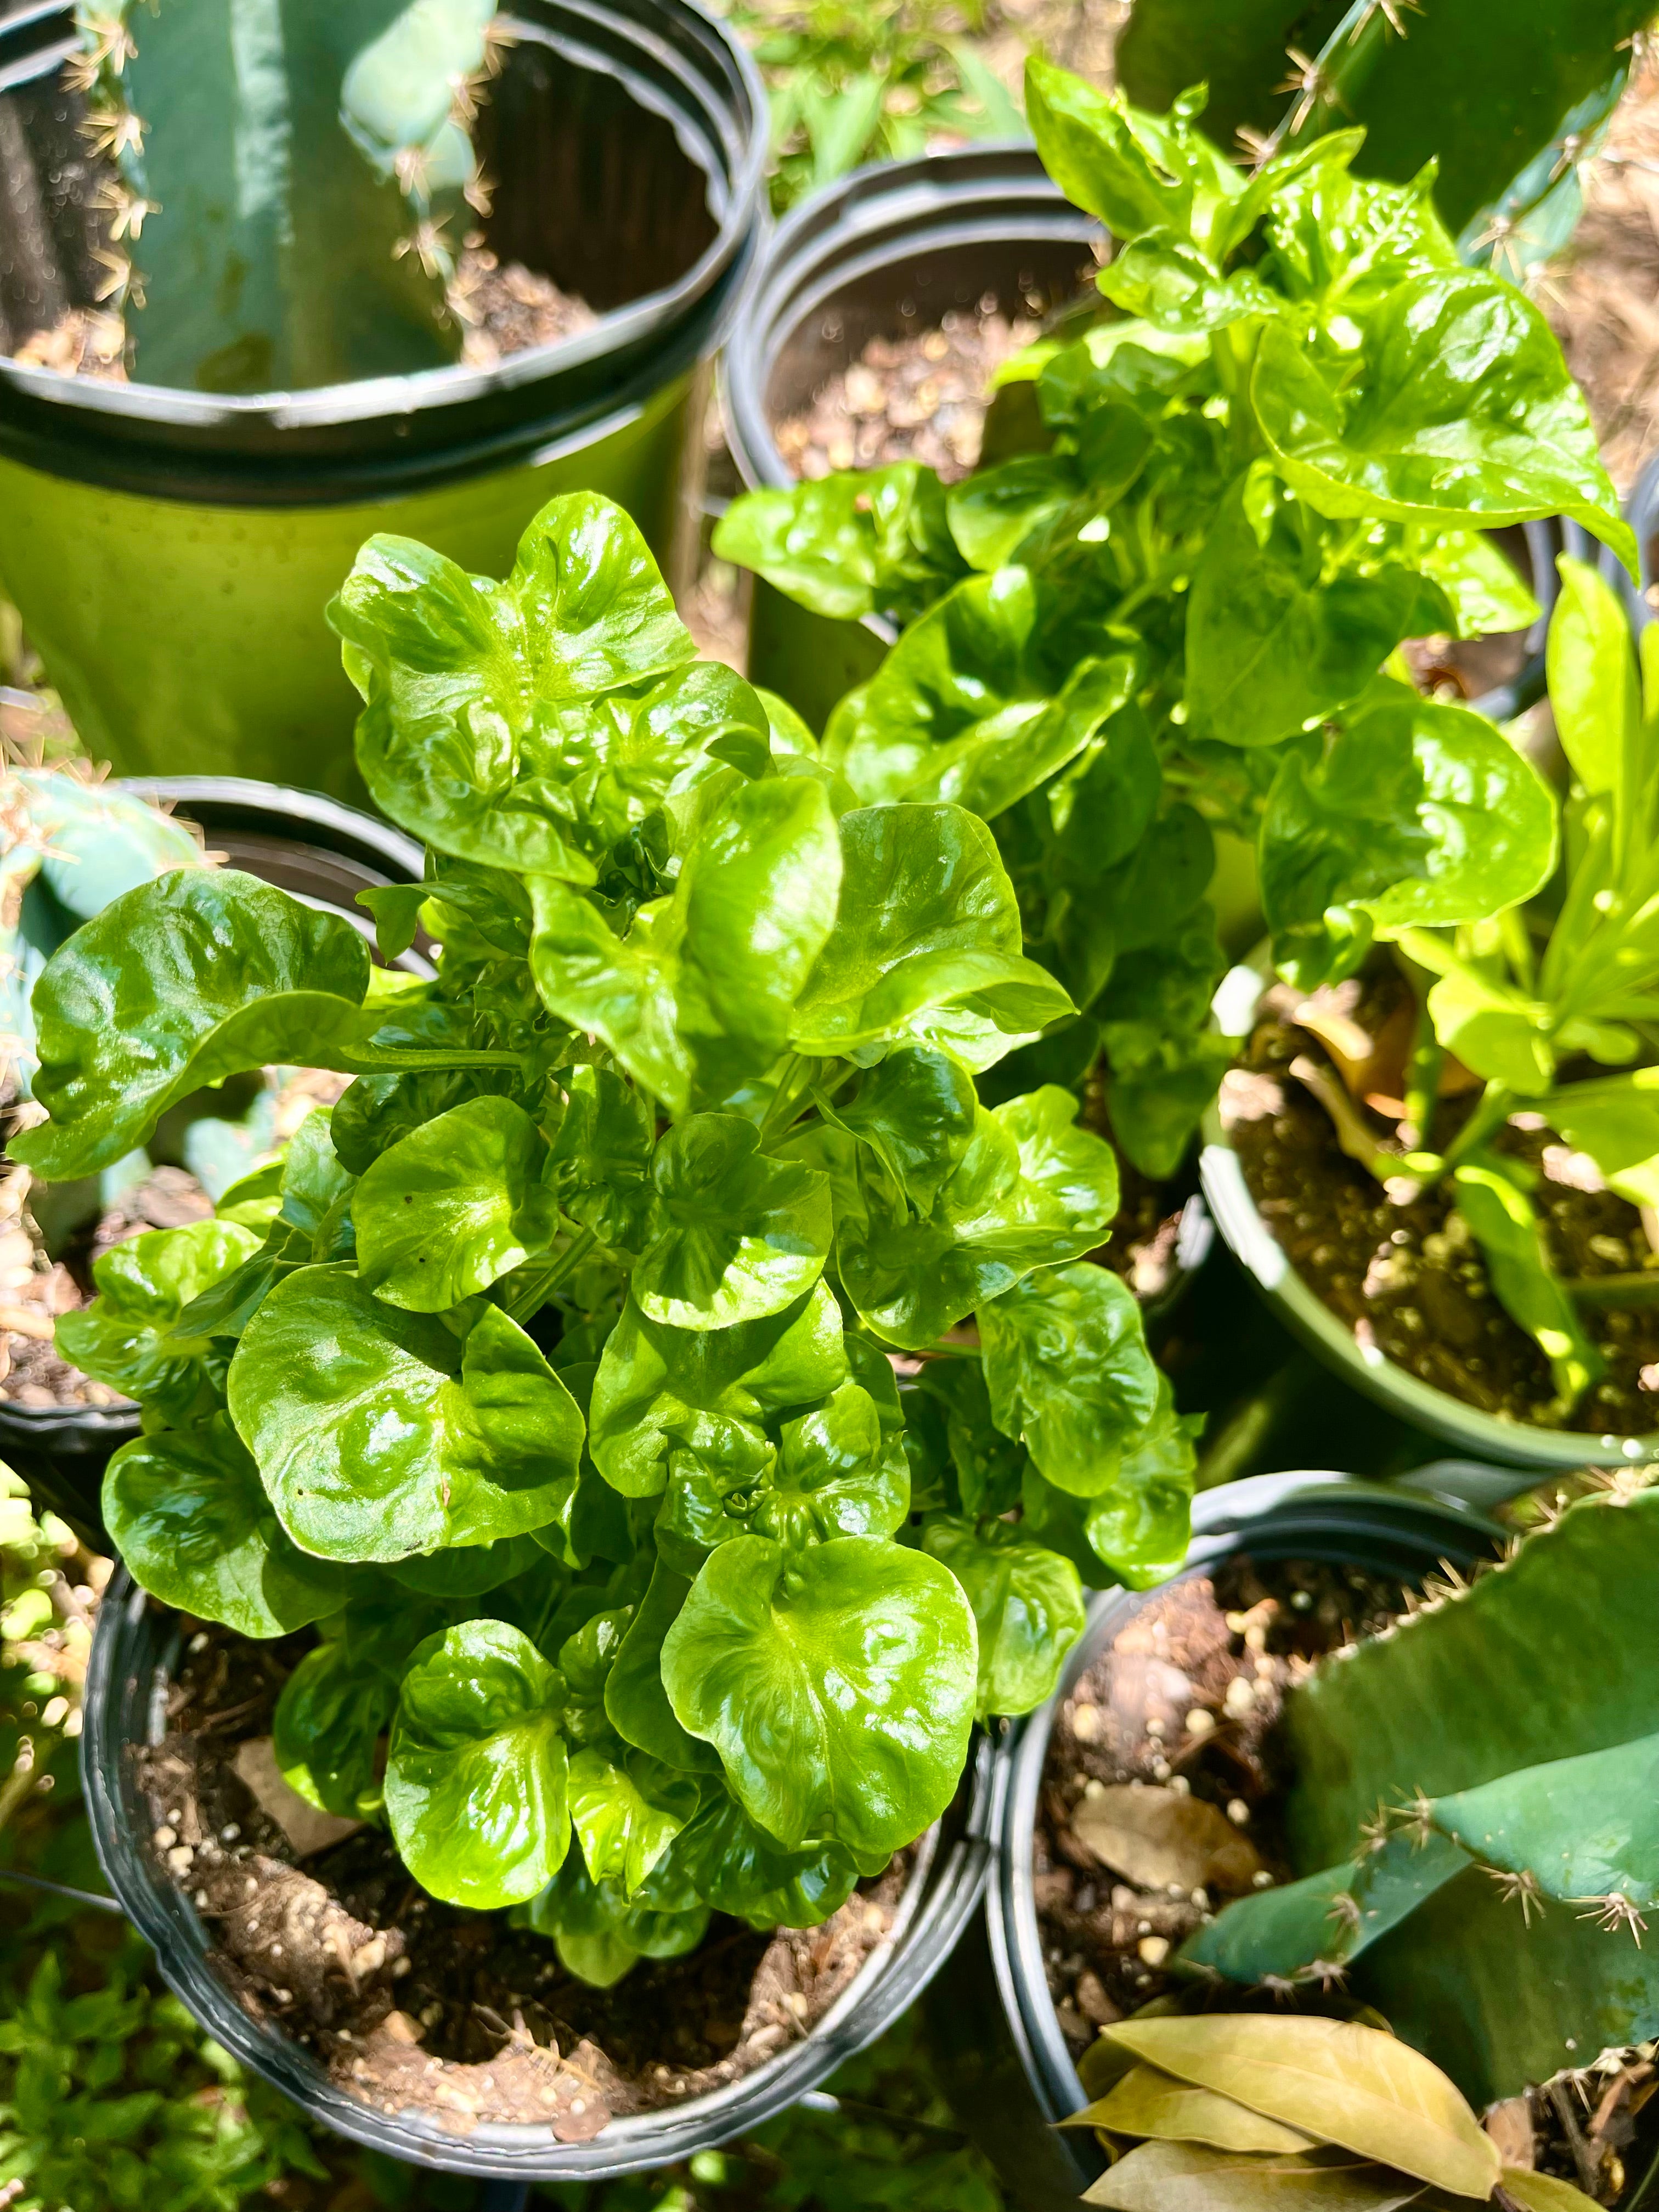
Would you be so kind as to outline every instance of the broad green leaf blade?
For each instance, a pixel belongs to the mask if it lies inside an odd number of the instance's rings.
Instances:
[[[1194,2087],[1148,2065],[1135,2065],[1103,2099],[1099,2099],[1067,2124],[1088,2124],[1113,2134],[1209,2146],[1224,2151],[1261,2153],[1297,2153],[1316,2148],[1309,2137],[1212,2091]]]
[[[842,890],[834,930],[795,1005],[789,1036],[798,1052],[874,1062],[889,1046],[913,1041],[947,1050],[977,1072],[1071,1012],[1070,1002],[1054,981],[1021,954],[1022,930],[1013,890],[986,825],[957,807],[903,805],[855,810],[842,818]]]
[[[1069,200],[1099,217],[1118,238],[1132,238],[1149,229],[1165,228],[1178,232],[1190,227],[1193,193],[1190,181],[1171,179],[1155,165],[1128,125],[1122,102],[1034,53],[1027,61],[1025,114],[1045,168]]]
[[[675,1573],[659,1560],[653,1566],[648,1588],[625,1634],[605,1685],[605,1709],[608,1720],[625,1742],[668,1766],[686,1771],[718,1771],[719,1761],[712,1747],[686,1732],[675,1716],[662,1681],[661,1658],[664,1639],[684,1604],[691,1585],[689,1577]]]
[[[55,1338],[62,1357],[89,1376],[155,1408],[172,1422],[185,1422],[204,1386],[222,1378],[222,1346],[216,1352],[198,1322],[183,1318],[196,1299],[236,1272],[260,1249],[259,1240],[247,1229],[215,1218],[143,1234],[113,1247],[94,1263],[94,1279],[98,1295],[89,1306],[59,1316]]]
[[[601,1243],[634,1255],[642,1251],[650,1234],[653,1194],[650,1176],[656,1121],[647,1099],[611,1069],[586,1066],[572,1070],[568,1077],[566,1108],[552,1147],[550,1173],[556,1184],[564,1211],[581,1225],[592,1230]]]
[[[1365,325],[1355,405],[1347,412],[1312,357],[1285,324],[1265,326],[1250,386],[1253,407],[1285,481],[1316,510],[1335,518],[1362,516],[1482,527],[1566,513],[1612,547],[1634,574],[1634,542],[1599,457],[1586,405],[1540,312],[1515,289],[1486,272],[1465,270],[1418,278],[1397,287]]]
[[[604,1348],[592,1398],[590,1447],[595,1464],[607,1482],[627,1497],[654,1497],[666,1484],[669,1439],[689,1434],[695,1442],[700,1416],[755,1422],[764,1414],[814,1402],[835,1390],[848,1376],[839,1307],[822,1279],[805,1297],[776,1315],[720,1330],[680,1330],[651,1322],[630,1300]]]
[[[398,1700],[398,1674],[368,1664],[356,1638],[332,1635],[304,1656],[283,1685],[272,1717],[272,1749],[277,1764],[289,1784],[313,1806],[343,1818],[374,1818],[383,1801],[383,1790],[376,1770],[378,1741],[389,1724]]]
[[[420,1647],[403,1680],[391,1737],[384,1787],[386,1814],[399,1856],[416,1881],[434,1895],[475,1911],[524,1902],[544,1887],[563,1861],[569,1842],[566,1747],[558,1729],[564,1692],[562,1679],[521,1632],[499,1622],[481,1620],[433,1637]]]
[[[1644,732],[1643,703],[1627,616],[1612,588],[1588,564],[1564,556],[1560,559],[1561,594],[1551,622],[1547,649],[1550,699],[1560,741],[1577,780],[1589,794],[1610,796],[1616,820],[1644,799],[1639,783]]]
[[[771,1160],[761,1152],[756,1127],[737,1115],[694,1115],[667,1133],[656,1150],[652,1170],[664,1225],[635,1270],[631,1293],[647,1320],[690,1331],[717,1329],[777,1314],[808,1292],[822,1273],[832,1237],[829,1179],[793,1161]]]
[[[920,1211],[930,1209],[941,1185],[963,1157],[975,1128],[977,1101],[972,1077],[963,1065],[945,1053],[909,1046],[896,1048],[866,1075],[851,1101],[834,1108],[819,1097],[820,1113],[837,1128],[848,1131],[871,1148]]]
[[[675,967],[670,952],[659,943],[666,902],[642,908],[627,938],[617,937],[596,904],[571,886],[548,875],[531,879],[535,919],[530,958],[538,991],[550,1012],[606,1043],[625,1071],[672,1111],[684,1111],[690,1100],[692,1066],[690,1052],[678,1035]]]
[[[101,1507],[112,1541],[138,1583],[163,1601],[257,1639],[285,1635],[333,1612],[343,1600],[346,1579],[337,1567],[299,1550],[286,1536],[260,1485],[257,1468],[228,1420],[221,1415],[204,1427],[138,1437],[112,1455],[104,1475]]]
[[[723,1785],[712,1791],[713,1800],[675,1844],[675,1859],[711,1905],[768,1932],[775,1927],[809,1928],[821,1923],[848,1901],[858,1882],[860,1870],[850,1853],[834,1844],[789,1853],[752,1821]]]
[[[1613,1190],[1636,1206],[1659,1206],[1659,1072],[1638,1068],[1625,1079],[1571,1085],[1551,1097],[1547,1109],[1552,1124],[1568,1145],[1589,1154]]]
[[[915,1839],[949,1802],[965,1757],[975,1705],[975,1636],[972,1613],[955,1578],[933,1559],[878,1538],[843,1538],[793,1553],[759,1537],[739,1537],[714,1553],[663,1644],[663,1679],[677,1717],[689,1732],[714,1744],[734,1794],[749,1815],[787,1850],[836,1840],[856,1854],[884,1855]]]
[[[365,1173],[352,1199],[361,1279],[380,1299],[416,1312],[441,1313],[473,1296],[550,1246],[557,1224],[556,1200],[541,1180],[548,1151],[530,1115],[506,1098],[484,1097],[465,1102],[412,1132],[380,1155]]]
[[[308,1550],[337,1560],[392,1561],[455,1544],[482,1544],[533,1530],[556,1517],[565,1486],[577,1474],[584,1425],[570,1395],[526,1335],[497,1308],[487,1305],[461,1337],[440,1319],[382,1304],[348,1273],[305,1269],[273,1290],[244,1334],[228,1377],[232,1414],[259,1462],[262,1479],[290,1534]]]
[[[1074,1495],[1094,1496],[1109,1487],[1118,1470],[1123,1449],[1149,1424],[1157,1407],[1159,1378],[1146,1344],[1139,1304],[1126,1283],[1105,1267],[1088,1263],[1035,1272],[997,1298],[981,1303],[977,1314],[994,1419],[1005,1434],[1023,1441],[1047,1480]]]
[[[999,1519],[979,1523],[941,1517],[928,1522],[923,1535],[924,1549],[956,1575],[973,1609],[977,1630],[978,1659],[975,1718],[983,1721],[995,1715],[1015,1716],[1031,1711],[1051,1693],[1063,1663],[1082,1631],[1085,1619],[1079,1577],[1071,1562],[1039,1543],[1024,1540],[1018,1529]]]
[[[1123,1446],[1115,1474],[1106,1488],[1082,1500],[1084,1532],[1094,1553],[1127,1588],[1146,1589],[1178,1573],[1190,1544],[1190,1508],[1196,1473],[1195,1438],[1203,1431],[1204,1415],[1178,1415],[1168,1377],[1159,1375],[1157,1407],[1146,1426]]]
[[[715,528],[714,548],[717,557],[753,570],[798,604],[833,619],[853,621],[868,614],[890,612],[904,620],[931,602],[962,573],[963,561],[946,524],[945,493],[933,472],[912,461],[884,468],[847,472],[783,489],[764,489],[738,498]]]
[[[354,927],[238,872],[178,870],[125,893],[83,925],[51,959],[33,993],[40,1065],[32,1087],[52,1121],[10,1139],[9,1150],[44,1180],[67,1180],[108,1164],[146,1142],[162,1111],[192,1091],[263,1063],[355,1066],[350,1048],[364,1042],[374,1025],[361,1012],[371,969],[368,945]]]
[[[1333,2143],[1461,2196],[1485,2197],[1498,2179],[1498,2157],[1492,2142],[1445,2074],[1406,2043],[1356,2023],[1307,2017],[1215,2014],[1123,2022],[1103,2031],[1110,2040],[1167,2072],[1228,2097],[1321,2142]]]
[[[614,1878],[631,1898],[698,1808],[696,1783],[637,1754],[617,1763],[591,1746],[577,1752],[570,1760],[568,1789],[570,1814],[590,1875],[596,1882]]]
[[[1132,2151],[1085,2191],[1082,2201],[1125,2212],[1394,2212],[1422,2194],[1422,2183],[1352,2154],[1329,2152],[1257,2154],[1224,2151],[1194,2143],[1151,2142]]]

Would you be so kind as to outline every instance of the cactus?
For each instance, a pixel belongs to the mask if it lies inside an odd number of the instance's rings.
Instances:
[[[104,297],[126,316],[135,376],[149,382],[225,392],[294,388],[428,368],[458,358],[462,335],[444,300],[467,204],[483,211],[488,197],[466,129],[497,49],[490,0],[78,0],[82,46],[71,74],[87,97],[86,137],[112,168],[100,200],[108,222]]]
[[[1278,1988],[1340,1979],[1449,2072],[1477,2106],[1659,2033],[1659,1947],[1642,1944],[1647,1914],[1659,1904],[1659,1680],[1653,1660],[1653,1592],[1659,1577],[1659,1492],[1620,1476],[1526,1540],[1505,1565],[1436,1596],[1384,1635],[1323,1660],[1287,1699],[1286,1723],[1297,1773],[1285,1814],[1291,1856],[1304,1878],[1233,1904],[1188,1942],[1182,1963],[1237,1982]]]
[[[1628,75],[1630,40],[1651,14],[1647,0],[1356,0],[1344,11],[1327,0],[1310,7],[1277,0],[1138,0],[1117,57],[1121,81],[1136,104],[1163,108],[1189,83],[1206,77],[1211,97],[1203,120],[1210,135],[1261,153],[1358,123],[1368,133],[1359,171],[1404,182],[1434,159],[1437,208],[1467,258],[1512,276],[1565,246],[1582,207],[1577,170],[1594,152]]]

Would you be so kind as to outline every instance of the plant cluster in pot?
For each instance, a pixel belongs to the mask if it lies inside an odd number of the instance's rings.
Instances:
[[[422,928],[441,949],[430,981],[374,969],[358,932],[234,871],[178,872],[118,898],[60,947],[34,988],[45,1121],[15,1147],[41,1174],[89,1173],[140,1144],[177,1095],[296,1054],[356,1079],[209,1222],[173,1234],[198,1268],[190,1304],[161,1314],[109,1292],[85,1316],[79,1358],[143,1398],[146,1432],[109,1463],[105,1518],[137,1583],[189,1620],[170,1651],[142,1601],[106,1607],[87,1724],[88,1784],[105,1864],[195,2003],[210,1949],[248,2009],[222,2002],[214,2031],[341,2124],[420,2159],[568,2173],[652,2163],[708,2094],[718,2133],[750,2073],[795,2092],[839,2053],[810,2035],[925,1879],[929,1832],[958,1791],[975,1717],[1025,1710],[1046,1693],[1082,1622],[1082,1583],[1155,1582],[1184,1555],[1194,1454],[1122,1283],[1090,1264],[1118,1199],[1114,1156],[1052,1084],[986,1106],[975,1079],[1072,1011],[1061,985],[1023,954],[1015,895],[982,822],[947,801],[862,805],[797,720],[725,667],[699,663],[637,529],[609,502],[575,494],[544,511],[505,582],[472,576],[411,540],[371,539],[331,611],[364,705],[357,759],[372,795],[428,849],[425,880],[364,894],[388,958]],[[329,1816],[304,1867],[256,1805],[295,1809]],[[152,1716],[138,1694],[156,1668],[172,1689]]]
[[[139,1432],[139,1409],[121,1384],[93,1379],[73,1364],[79,1313],[104,1271],[128,1272],[128,1294],[182,1303],[187,1290],[148,1273],[143,1237],[210,1215],[217,1199],[312,1109],[337,1097],[343,1077],[290,1065],[247,1073],[228,1088],[203,1089],[172,1106],[147,1144],[88,1176],[48,1184],[9,1158],[0,1200],[0,1451],[94,1548],[108,1548],[99,1516],[99,1486],[109,1453]],[[29,993],[52,951],[120,893],[171,870],[235,862],[281,887],[371,925],[352,903],[358,890],[419,875],[422,848],[394,830],[325,798],[233,779],[180,779],[136,787],[109,781],[76,756],[50,761],[39,714],[25,718],[15,763],[0,769],[0,870],[6,885],[0,915],[0,1108],[8,1137],[40,1115],[30,1093],[38,1056]],[[422,955],[410,951],[401,964],[427,973]]]
[[[764,89],[729,32],[684,0],[533,0],[499,15],[481,0],[280,0],[254,53],[236,9],[218,0],[94,6],[39,0],[0,27],[0,127],[11,150],[0,185],[0,233],[9,276],[0,307],[0,496],[11,525],[0,562],[27,631],[89,749],[125,773],[243,772],[356,795],[349,737],[356,708],[319,612],[365,535],[379,526],[415,530],[473,568],[503,568],[525,524],[552,493],[586,486],[624,503],[665,557],[679,524],[685,422],[744,278],[763,218]]]
[[[1045,2207],[1097,2173],[1088,2200],[1135,2212],[1200,2190],[1206,2203],[1395,2203],[1481,2198],[1536,2208],[1639,2203],[1656,2169],[1653,2051],[1659,1984],[1643,1935],[1659,1876],[1649,1810],[1654,1701],[1647,1656],[1659,1494],[1626,1474],[1556,1498],[1495,1561],[1478,1525],[1409,1493],[1298,1475],[1244,1484],[1199,1533],[1188,1574],[1150,1596],[1102,1601],[1057,1698],[1020,1732],[1002,1802],[1003,1868],[993,1888],[994,1943],[1025,2061],[1004,2102],[1032,2106],[1079,2130],[1052,2142]]]
[[[1647,1460],[1656,1450],[1655,1387],[1659,1385],[1659,1111],[1656,1111],[1654,901],[1659,881],[1654,797],[1659,712],[1651,650],[1640,672],[1618,596],[1590,568],[1566,560],[1549,644],[1552,705],[1571,783],[1557,836],[1552,811],[1534,823],[1537,793],[1489,791],[1469,850],[1479,868],[1532,847],[1535,897],[1493,896],[1489,915],[1434,927],[1364,902],[1389,948],[1368,949],[1369,929],[1295,860],[1266,890],[1279,983],[1265,991],[1240,1066],[1225,1079],[1205,1156],[1205,1179],[1222,1225],[1288,1319],[1376,1395],[1483,1455],[1540,1466]],[[1356,851],[1370,832],[1356,814]]]
[[[914,462],[755,493],[733,505],[715,549],[823,615],[896,611],[905,627],[879,669],[833,709],[823,755],[866,803],[949,799],[987,820],[1019,896],[1029,951],[1064,983],[1080,1016],[1027,1054],[1019,1069],[1099,1084],[1105,1121],[1128,1164],[1157,1183],[1175,1175],[1231,1055],[1210,1015],[1227,955],[1250,942],[1261,880],[1272,874],[1292,905],[1382,900],[1401,922],[1478,921],[1537,888],[1549,803],[1530,765],[1490,722],[1449,701],[1420,697],[1397,653],[1413,637],[1525,632],[1540,611],[1491,533],[1571,514],[1627,554],[1631,540],[1558,345],[1534,305],[1498,275],[1464,267],[1433,209],[1428,175],[1401,185],[1354,176],[1362,134],[1343,131],[1270,158],[1247,178],[1196,127],[1197,94],[1150,116],[1037,59],[1028,70],[1028,114],[1049,175],[1117,241],[1097,283],[1110,313],[1077,337],[1045,339],[1003,371],[1036,393],[1041,446],[950,485]],[[1486,845],[1486,818],[1520,811],[1524,830]]]

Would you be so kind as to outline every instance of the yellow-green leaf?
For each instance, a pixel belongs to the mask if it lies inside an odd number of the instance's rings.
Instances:
[[[1459,2195],[1485,2199],[1499,2179],[1497,2149],[1453,2083],[1425,2057],[1393,2037],[1355,2023],[1314,2018],[1212,2014],[1122,2022],[1103,2032],[1106,2037],[1170,2074],[1219,2093],[1322,2142],[1336,2143]]]
[[[1131,2152],[1085,2191],[1084,2202],[1120,2212],[1395,2212],[1423,2193],[1419,2180],[1344,2152],[1256,2154],[1218,2150],[1194,2143],[1149,2142]]]
[[[1213,2091],[1183,2082],[1152,2066],[1136,2064],[1109,2093],[1063,2124],[1094,2126],[1112,2134],[1203,2144],[1231,2152],[1300,2152],[1316,2147],[1310,2137]]]
[[[1506,2166],[1501,2172],[1502,2189],[1526,2212],[1590,2212],[1595,2201],[1567,2181],[1548,2174]]]

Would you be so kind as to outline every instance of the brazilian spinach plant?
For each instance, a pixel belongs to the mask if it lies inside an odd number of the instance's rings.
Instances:
[[[385,1819],[406,1866],[434,1893],[472,1907],[521,1905],[592,1979],[695,1943],[713,1906],[763,1923],[815,1923],[938,1816],[957,1785],[975,1716],[1030,1707],[1083,1625],[1079,1582],[1153,1581],[1182,1559],[1194,1455],[1123,1284],[1089,1261],[1118,1202],[1115,1158],[1054,1085],[985,1107],[975,1078],[1072,1012],[1062,986],[1023,953],[1015,895],[983,823],[949,801],[864,805],[787,711],[696,653],[635,526],[604,500],[578,493],[546,507],[501,583],[398,538],[369,541],[331,612],[363,699],[356,758],[376,803],[428,847],[425,881],[364,894],[388,959],[425,932],[442,947],[432,982],[375,968],[359,930],[235,872],[177,872],[119,896],[58,951],[34,991],[44,1121],[16,1144],[38,1176],[83,1175],[135,1147],[176,1099],[252,1065],[301,1061],[356,1079],[204,1221],[137,1237],[98,1262],[96,1302],[62,1324],[65,1356],[143,1402],[145,1433],[111,1461],[104,1509],[131,1571],[161,1599],[255,1638],[318,1626],[277,1706],[276,1753],[295,1787],[329,1810]]]
[[[1248,845],[1277,949],[1310,985],[1337,971],[1328,913],[1347,917],[1342,958],[1357,963],[1375,927],[1481,920],[1533,892],[1547,864],[1532,774],[1492,724],[1378,672],[1405,638],[1443,631],[1463,638],[1525,627],[1538,609],[1486,531],[1563,513],[1631,556],[1633,546],[1554,337],[1533,304],[1498,275],[1463,266],[1433,207],[1431,171],[1404,186],[1353,176],[1362,132],[1339,130],[1241,173],[1197,129],[1202,87],[1155,116],[1035,58],[1028,68],[1028,114],[1048,173],[1117,242],[1097,281],[1106,306],[1082,331],[1043,341],[1004,373],[1026,384],[1028,446],[949,489],[915,463],[750,495],[724,520],[716,547],[802,604],[834,618],[887,611],[906,625],[879,670],[833,710],[823,757],[865,803],[955,801],[989,821],[1020,902],[1028,952],[1064,985],[1080,1017],[1024,1063],[1073,1080],[1103,1050],[1112,1127],[1130,1159],[1153,1176],[1173,1169],[1225,1065],[1227,1044],[1209,1032],[1210,999],[1223,967],[1213,908],[1218,831]]]
[[[1538,1115],[1592,1166],[1608,1188],[1638,1207],[1659,1207],[1659,635],[1644,631],[1640,667],[1620,600],[1593,568],[1564,556],[1561,593],[1550,626],[1548,667],[1554,720],[1571,771],[1561,864],[1545,898],[1455,930],[1413,926],[1395,932],[1419,1005],[1403,1120],[1386,1140],[1370,1138],[1356,1117],[1344,1115],[1345,1146],[1401,1203],[1429,1184],[1450,1180],[1457,1219],[1482,1256],[1495,1295],[1548,1357],[1557,1394],[1545,1418],[1568,1419],[1606,1368],[1593,1328],[1593,1309],[1659,1302],[1659,1275],[1650,1271],[1563,1279],[1533,1203],[1536,1170],[1493,1143],[1514,1113]],[[1481,1079],[1468,1110],[1454,1121],[1439,1093],[1448,1060]]]

